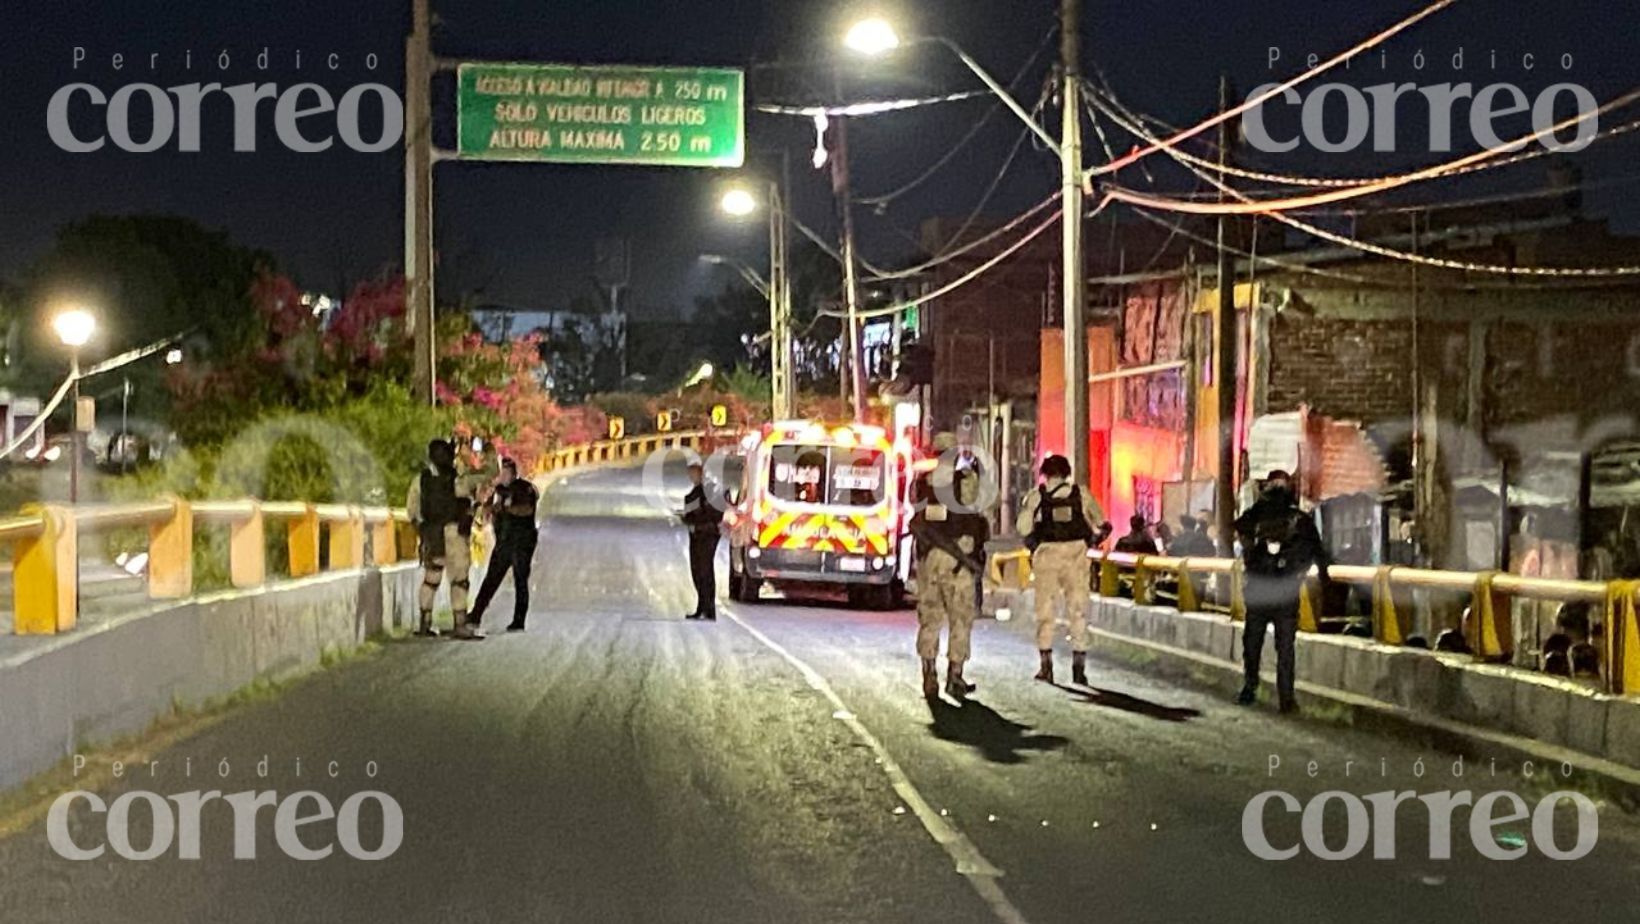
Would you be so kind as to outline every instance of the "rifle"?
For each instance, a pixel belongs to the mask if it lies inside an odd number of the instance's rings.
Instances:
[[[965,569],[976,575],[983,574],[984,565],[982,561],[965,552],[954,542],[950,541],[947,537],[929,529],[924,525],[913,523],[912,533],[919,543],[926,542],[931,547],[940,549],[957,560],[959,569]]]

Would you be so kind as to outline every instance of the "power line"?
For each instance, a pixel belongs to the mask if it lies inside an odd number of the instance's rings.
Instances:
[[[860,264],[877,279],[904,278],[945,263],[998,236],[994,233],[956,249],[951,247],[966,234],[984,211],[1008,174],[1031,131],[1027,128],[1022,130],[1000,168],[989,184],[978,202],[954,233],[949,236],[944,243],[934,249],[934,254],[923,263],[913,268],[900,270],[885,270],[860,257]],[[1046,104],[1049,88],[1045,88],[1032,110],[1032,117]]]
[[[1338,188],[1372,184],[1386,178],[1327,178],[1256,171],[1202,158],[1176,147],[1171,153],[1175,158],[1211,170],[1250,180],[1288,186]],[[1161,120],[1127,108],[1108,88],[1102,90],[1085,81],[1090,103],[1135,137],[1146,136],[1139,123],[1147,122],[1167,131],[1179,130]],[[1445,176],[1453,177],[1512,165],[1559,153],[1551,147],[1541,146],[1511,156],[1453,170]],[[1601,130],[1589,142],[1618,136],[1640,129],[1640,119]]]
[[[945,252],[941,256],[918,265],[895,271],[881,271],[862,260],[867,269],[872,271],[875,279],[882,280],[907,278],[921,273],[966,254],[1010,232],[1059,199],[1061,194],[1057,191],[1048,197],[1003,225],[986,234],[956,249]]]
[[[909,192],[919,187],[946,165],[972,141],[1005,105],[999,99],[991,106],[980,120],[958,141],[945,152],[936,162],[915,178],[893,191],[876,196],[857,198],[856,203],[867,206],[885,206]],[[1057,24],[1050,27],[1025,64],[1008,84],[1007,88],[1011,93],[1032,69],[1042,53],[1057,32]]]
[[[1432,5],[1346,51],[1287,81],[1249,99],[1239,106],[1233,107],[1165,140],[1158,140],[1121,158],[1090,169],[1083,174],[1089,178],[1110,174],[1161,150],[1173,151],[1176,145],[1205,131],[1261,105],[1265,102],[1373,48],[1412,26],[1458,2],[1458,0],[1437,0]]]
[[[1292,217],[1279,210],[1256,207],[1267,203],[1254,202],[1249,196],[1206,171],[1179,160],[1190,171],[1241,202],[1245,206],[1253,206],[1250,211],[1262,214],[1319,238],[1362,252],[1421,265],[1466,272],[1551,278],[1614,278],[1640,275],[1640,266],[1586,267],[1522,267],[1459,261],[1396,250],[1392,248],[1329,231]],[[1117,189],[1107,189],[1107,198],[1139,205],[1145,204],[1132,202]],[[1640,94],[1637,90],[1603,108],[1613,108]],[[1169,148],[1168,155],[1173,156],[1177,153]],[[1558,126],[1546,130],[1550,132],[1558,130]]]
[[[1017,241],[968,273],[934,291],[905,302],[878,309],[857,313],[862,319],[891,315],[920,306],[945,295],[975,280],[1004,260],[1010,257],[1043,232],[1059,223],[1062,210],[1056,210],[1053,215],[1024,235]],[[829,315],[844,317],[843,313],[831,311]],[[1107,198],[1100,205],[1101,210],[1111,200]]]
[[[950,102],[957,102],[989,95],[989,91],[975,90],[957,92],[942,96],[893,100],[869,101],[833,106],[796,106],[780,104],[759,104],[751,107],[756,111],[768,114],[792,116],[812,119],[817,116],[838,117],[856,117],[876,115]]]
[[[1446,163],[1352,187],[1278,199],[1259,200],[1238,191],[1234,195],[1240,201],[1223,203],[1193,202],[1175,198],[1151,196],[1118,186],[1106,186],[1108,194],[1119,201],[1134,205],[1169,211],[1177,211],[1207,215],[1238,214],[1272,214],[1352,199],[1387,191],[1426,180],[1443,178],[1453,171],[1497,158],[1519,145],[1551,138],[1558,132],[1605,113],[1631,104],[1640,99],[1640,89],[1633,90],[1589,113],[1582,113],[1496,148],[1489,148]],[[1169,153],[1194,172],[1202,172],[1169,148]]]

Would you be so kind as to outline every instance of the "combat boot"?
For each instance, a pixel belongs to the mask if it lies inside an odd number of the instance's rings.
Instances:
[[[1040,667],[1038,672],[1035,676],[1036,680],[1049,683],[1053,683],[1054,679],[1053,666],[1053,654],[1051,649],[1040,651]]]
[[[420,620],[418,630],[413,634],[417,637],[426,638],[434,638],[438,637],[438,632],[433,625],[433,613],[429,610],[423,610],[420,615]]]
[[[1073,654],[1072,669],[1072,682],[1078,685],[1087,686],[1088,682],[1086,674],[1086,652],[1076,650]]]
[[[935,658],[925,658],[921,660],[922,670],[922,688],[925,699],[936,700],[939,696],[939,686]]]
[[[966,681],[963,675],[963,666],[961,662],[951,660],[948,665],[947,681],[945,688],[946,693],[958,701],[964,700],[968,694],[973,693],[977,686]]]

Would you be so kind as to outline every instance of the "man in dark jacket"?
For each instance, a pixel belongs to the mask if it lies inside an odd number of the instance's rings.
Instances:
[[[510,632],[524,632],[529,607],[530,575],[538,537],[536,514],[539,495],[531,481],[518,477],[516,461],[505,457],[500,463],[500,475],[486,507],[495,531],[496,544],[469,620],[475,627],[481,624],[483,615],[505,576],[511,571],[515,595],[513,617],[506,630]]]
[[[715,488],[709,488],[705,482],[703,464],[693,460],[687,467],[692,486],[684,499],[684,509],[677,514],[688,530],[689,565],[697,600],[696,609],[684,618],[716,620],[715,556],[720,540],[725,506],[721,493]]]
[[[1122,553],[1152,555],[1157,554],[1157,543],[1148,530],[1148,525],[1144,516],[1136,514],[1130,517],[1130,531],[1115,542],[1114,551]]]
[[[1170,556],[1188,558],[1210,558],[1216,554],[1215,544],[1205,531],[1204,526],[1197,518],[1189,515],[1182,515],[1180,519],[1182,530],[1167,547],[1167,552]]]
[[[1313,565],[1318,568],[1323,581],[1328,580],[1329,557],[1312,517],[1299,507],[1286,471],[1271,471],[1261,496],[1233,525],[1242,542],[1245,579],[1246,621],[1243,634],[1244,686],[1237,700],[1242,705],[1254,704],[1260,682],[1260,664],[1267,628],[1275,626],[1279,704],[1282,712],[1296,711],[1294,684],[1296,636],[1302,588]]]

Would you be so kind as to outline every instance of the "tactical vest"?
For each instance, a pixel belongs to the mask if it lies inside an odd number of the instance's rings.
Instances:
[[[1045,485],[1039,490],[1039,502],[1031,538],[1034,543],[1078,542],[1091,543],[1093,536],[1093,528],[1084,515],[1079,486],[1073,486],[1068,494],[1062,497],[1053,496]]]
[[[442,530],[444,525],[454,522],[459,525],[470,524],[470,506],[468,500],[456,496],[456,474],[454,470],[444,471],[429,468],[422,471],[420,484],[422,521],[426,526]]]

